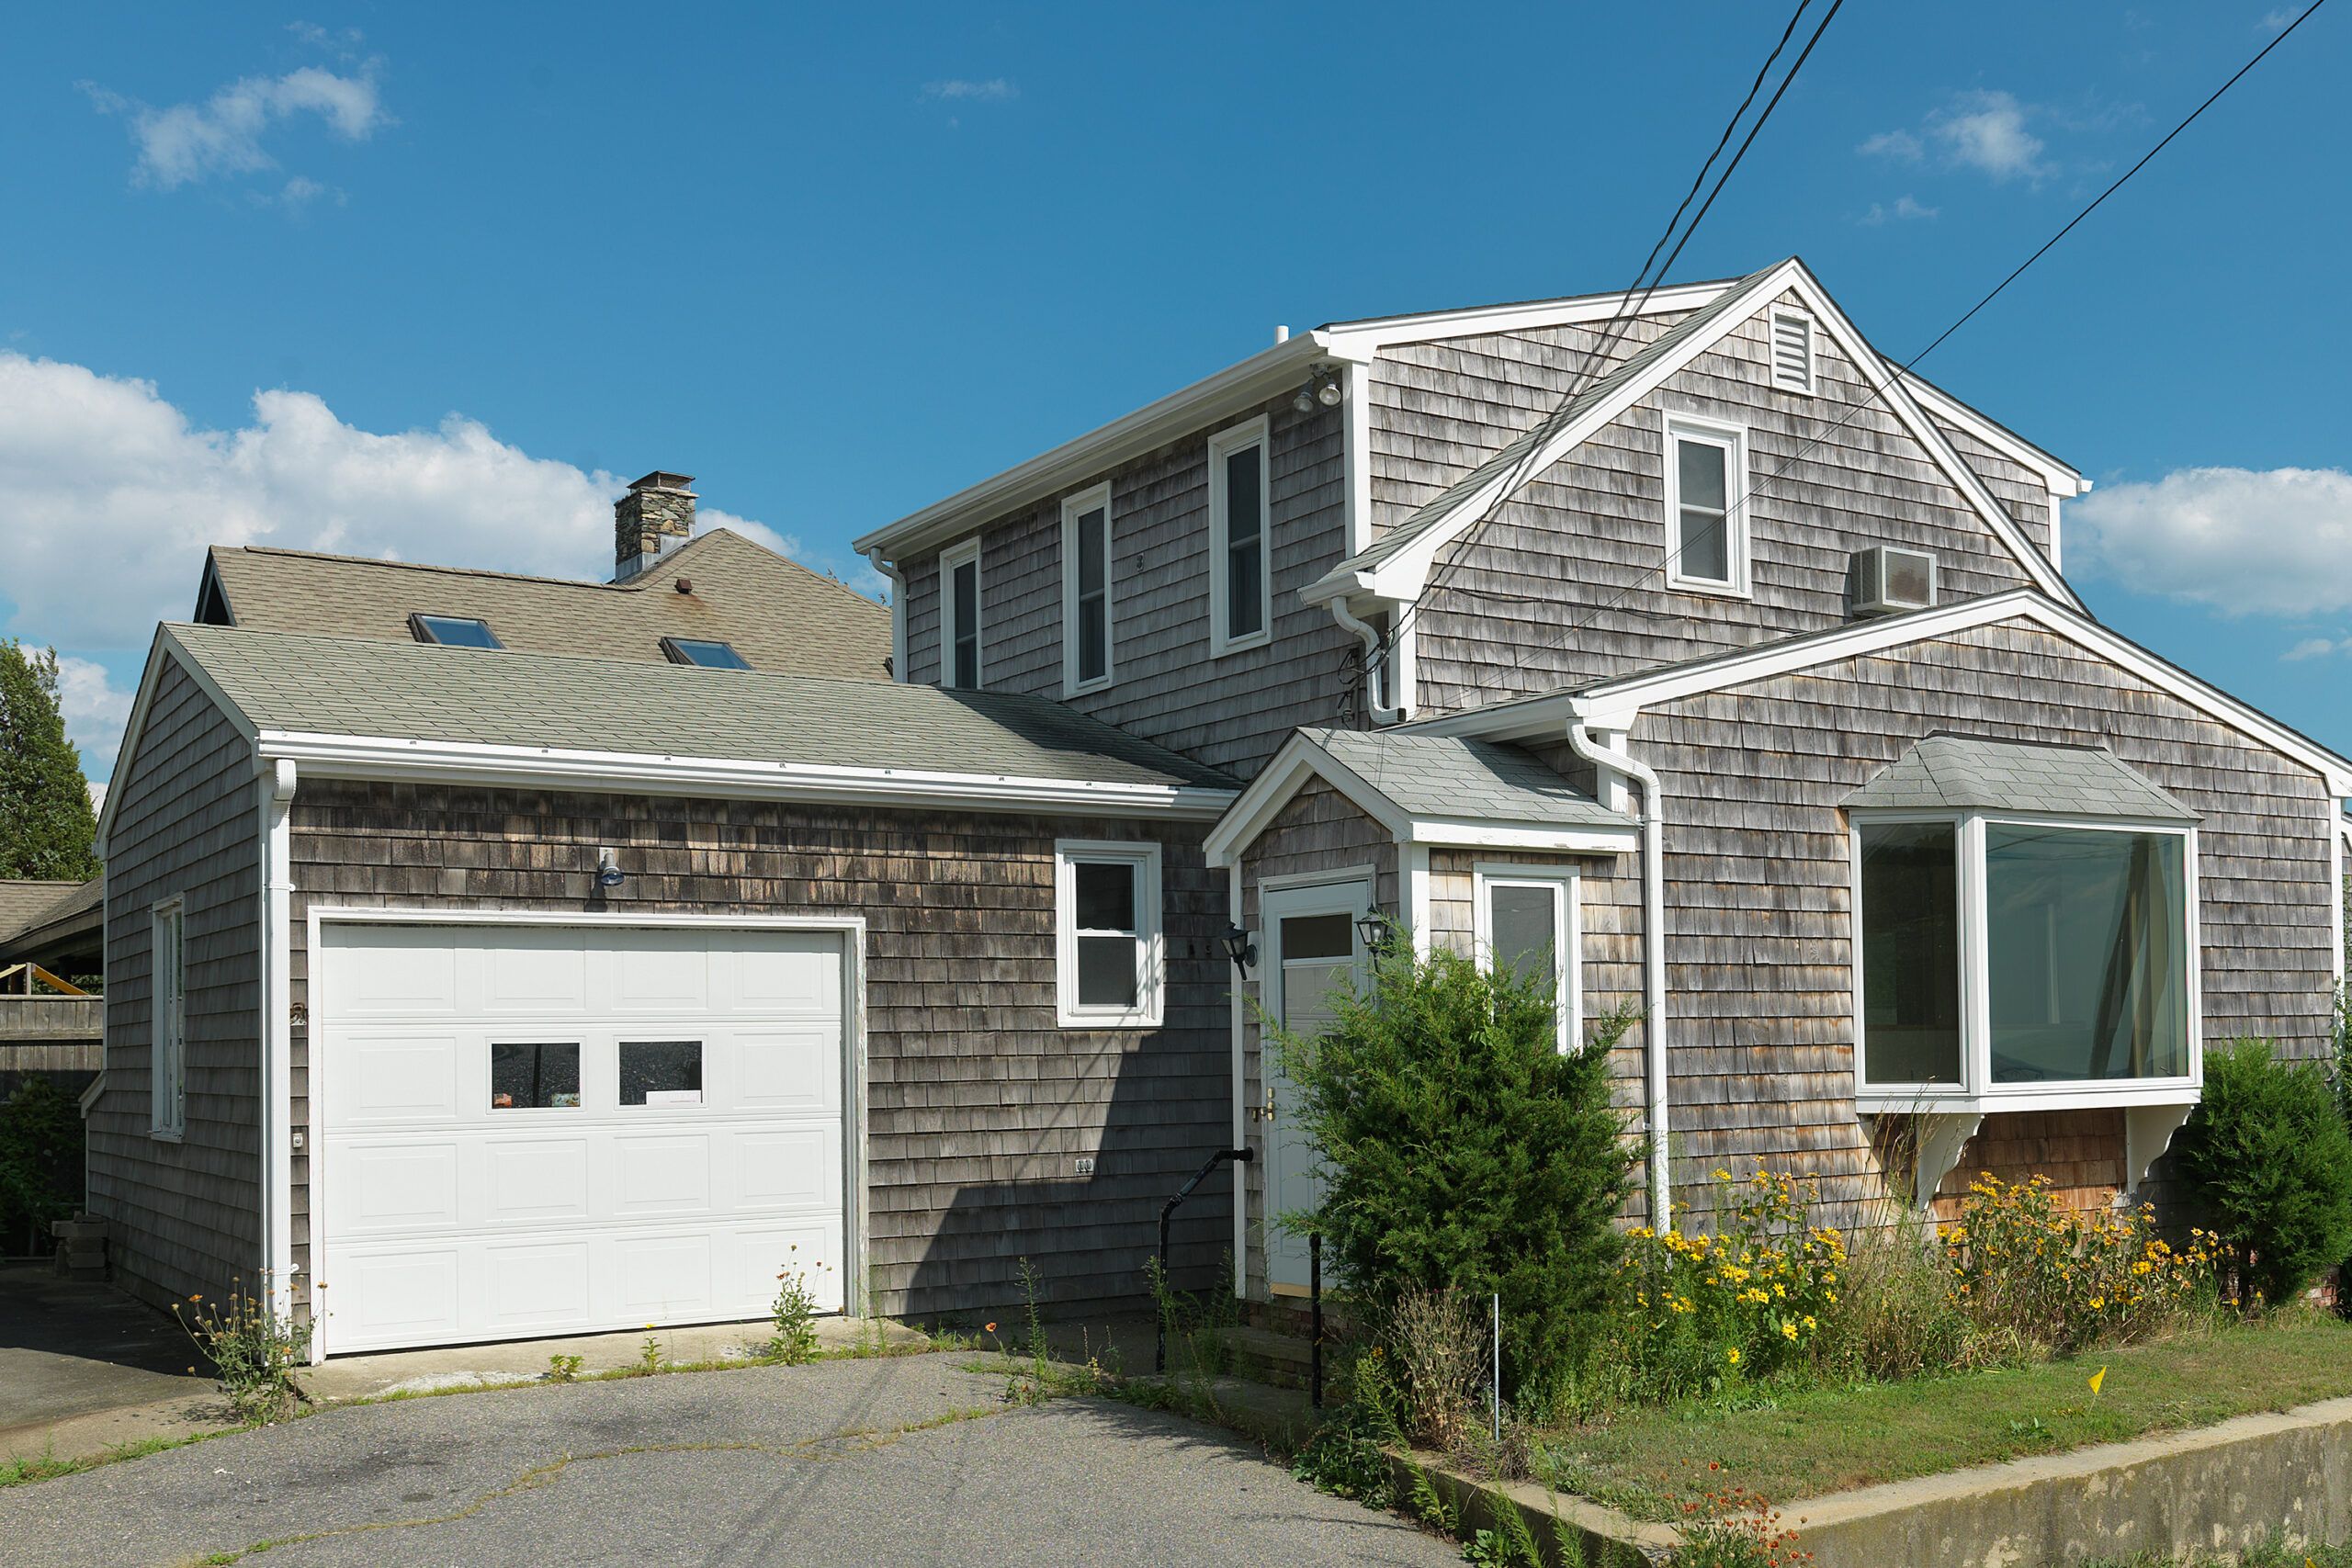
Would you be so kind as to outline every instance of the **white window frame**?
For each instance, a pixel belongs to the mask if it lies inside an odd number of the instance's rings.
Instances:
[[[1057,840],[1055,846],[1055,912],[1057,1023],[1064,1028],[1114,1029],[1159,1028],[1164,1018],[1165,972],[1165,914],[1162,897],[1162,848],[1158,841]],[[1078,986],[1075,867],[1081,863],[1118,863],[1136,867],[1138,972],[1134,1008],[1080,1006]]]
[[[1665,581],[1670,590],[1743,599],[1753,597],[1749,544],[1747,437],[1743,426],[1681,413],[1667,413],[1663,424],[1664,530],[1667,564]],[[1725,452],[1726,558],[1729,581],[1690,577],[1682,569],[1678,442],[1690,441],[1718,447]]]
[[[1115,575],[1113,547],[1114,532],[1110,485],[1106,480],[1064,500],[1061,513],[1063,667],[1064,696],[1075,696],[1102,690],[1114,684],[1116,668],[1113,592]],[[1079,575],[1080,519],[1097,509],[1102,513],[1104,643],[1103,673],[1096,679],[1081,680],[1079,645],[1080,592]]]
[[[1777,390],[1804,396],[1816,395],[1818,370],[1817,325],[1809,312],[1780,306],[1769,311],[1767,353],[1770,384]],[[1804,332],[1805,357],[1803,383],[1797,384],[1782,379],[1778,352],[1780,325],[1783,321],[1797,322]]]
[[[180,1141],[186,1133],[187,1039],[187,956],[185,907],[183,899],[174,897],[151,907],[150,992],[151,1032],[150,1078],[151,1135],[159,1140]]]
[[[1477,961],[1491,972],[1495,964],[1490,894],[1495,887],[1521,886],[1540,887],[1555,893],[1555,1016],[1558,1051],[1564,1055],[1583,1049],[1584,1009],[1582,999],[1580,869],[1575,866],[1554,866],[1501,863],[1477,863],[1474,867],[1473,934]]]
[[[2017,1111],[2193,1102],[2201,1092],[2203,1032],[2198,829],[2178,822],[2016,812],[1861,810],[1849,813],[1855,1104],[1861,1113]],[[2188,1073],[2183,1077],[1998,1084],[1991,1077],[1990,950],[1983,922],[1989,901],[1984,830],[1991,824],[2173,836],[2183,840],[2185,994]],[[1958,1084],[1870,1084],[1867,1077],[1861,837],[1863,828],[1920,823],[1951,825],[1956,829],[1961,976],[1962,1081]]]
[[[1210,538],[1211,653],[1215,658],[1263,646],[1271,641],[1272,619],[1272,491],[1270,422],[1264,414],[1212,434],[1207,441]],[[1228,518],[1226,461],[1231,455],[1253,446],[1259,449],[1261,469],[1259,548],[1261,557],[1259,630],[1238,637],[1230,635]]]
[[[943,550],[939,558],[940,687],[959,690],[955,679],[955,649],[963,631],[956,619],[954,587],[955,572],[967,562],[973,567],[975,583],[974,610],[976,624],[971,629],[975,645],[975,672],[971,689],[978,689],[985,684],[985,652],[981,636],[986,618],[982,611],[984,587],[979,537],[976,536]]]

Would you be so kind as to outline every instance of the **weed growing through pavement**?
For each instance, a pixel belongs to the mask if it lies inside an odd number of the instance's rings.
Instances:
[[[820,1348],[815,1325],[819,1311],[819,1293],[809,1273],[790,1258],[777,1276],[779,1286],[772,1309],[774,1332],[765,1348],[766,1359],[786,1365],[803,1364],[815,1359]],[[820,1261],[815,1267],[820,1273],[828,1267]],[[797,1254],[797,1243],[788,1250]]]
[[[585,1359],[580,1355],[553,1354],[549,1358],[549,1368],[546,1377],[547,1381],[560,1383],[569,1383],[578,1380]]]
[[[278,1310],[276,1290],[266,1287],[261,1297],[243,1295],[233,1280],[226,1303],[208,1304],[200,1292],[174,1306],[175,1315],[191,1339],[213,1364],[220,1387],[241,1424],[256,1425],[288,1419],[295,1414],[304,1396],[295,1378],[295,1369],[309,1363],[311,1326]]]

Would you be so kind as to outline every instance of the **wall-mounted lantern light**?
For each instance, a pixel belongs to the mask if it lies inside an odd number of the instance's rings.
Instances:
[[[1376,955],[1384,953],[1394,936],[1394,929],[1385,915],[1375,908],[1358,918],[1354,923],[1357,935],[1366,953]]]
[[[1257,950],[1250,941],[1249,932],[1238,924],[1229,924],[1218,939],[1226,954],[1238,969],[1246,970],[1256,963]]]

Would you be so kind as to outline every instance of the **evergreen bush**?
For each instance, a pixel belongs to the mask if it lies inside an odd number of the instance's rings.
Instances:
[[[1323,1195],[1313,1213],[1279,1217],[1294,1229],[1319,1228],[1340,1284],[1384,1325],[1408,1292],[1454,1291],[1480,1303],[1499,1292],[1506,1390],[1545,1390],[1570,1367],[1576,1347],[1603,1305],[1623,1243],[1612,1226],[1643,1155],[1610,1100],[1609,1053],[1634,1016],[1623,1011],[1599,1022],[1581,1052],[1559,1052],[1547,976],[1490,972],[1450,951],[1421,956],[1395,941],[1374,962],[1366,986],[1332,998],[1333,1023],[1321,1037],[1302,1040],[1267,1022],[1264,1031],[1296,1090],[1305,1134],[1322,1156]]]
[[[2270,1304],[2283,1303],[2300,1295],[2323,1270],[2352,1255],[2352,1142],[2327,1075],[2317,1061],[2282,1061],[2267,1040],[2240,1040],[2206,1056],[2204,1095],[2178,1138],[2177,1166],[2193,1196],[2210,1217],[2239,1274],[2242,1299],[2257,1291]]]

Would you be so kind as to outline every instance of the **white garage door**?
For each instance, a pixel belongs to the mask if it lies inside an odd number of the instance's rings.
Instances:
[[[334,1352],[763,1316],[786,1258],[811,1266],[825,1310],[840,1310],[845,1241],[843,936],[839,932],[752,929],[367,924],[322,925],[311,1062],[321,1147],[312,1196],[326,1346]]]

